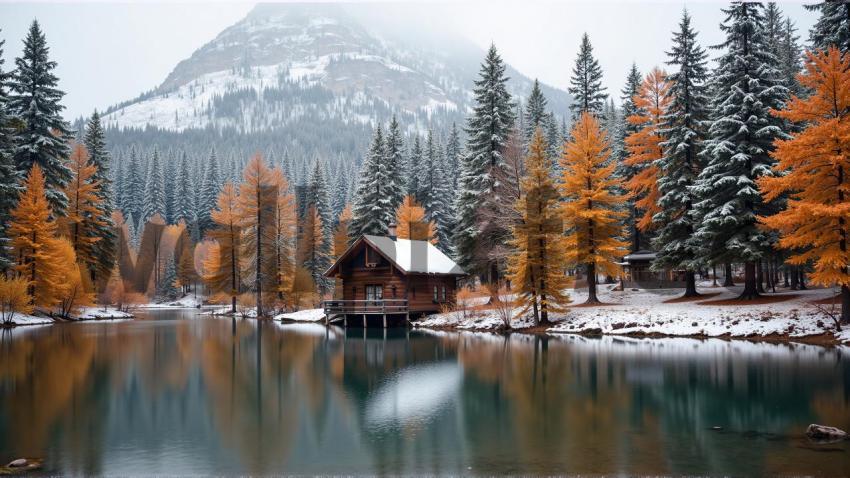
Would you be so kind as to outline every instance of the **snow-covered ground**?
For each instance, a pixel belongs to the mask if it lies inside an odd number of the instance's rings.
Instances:
[[[194,294],[190,294],[182,298],[171,302],[153,303],[141,304],[133,307],[139,309],[171,309],[194,308],[200,307],[203,303],[204,297],[195,297]]]
[[[551,333],[597,333],[613,335],[639,335],[755,338],[773,336],[799,338],[830,333],[840,342],[850,343],[850,331],[835,332],[832,320],[812,302],[830,298],[837,293],[835,289],[815,289],[803,291],[784,291],[765,295],[777,302],[754,304],[718,304],[712,302],[736,299],[741,287],[723,288],[700,287],[699,292],[707,296],[693,301],[670,301],[681,296],[682,290],[638,290],[612,291],[608,285],[601,287],[599,297],[604,305],[592,306],[580,306],[587,298],[586,290],[569,290],[573,305],[566,313],[549,318],[556,323],[547,329]],[[503,328],[503,322],[495,309],[486,308],[482,310],[467,311],[465,315],[459,311],[433,315],[415,323],[416,326],[430,328],[453,328],[471,330],[494,330]],[[533,326],[529,316],[512,318],[511,329],[523,329]],[[788,297],[784,300],[777,301],[781,297]]]
[[[12,319],[12,325],[19,326],[32,325],[51,324],[55,321],[48,317],[38,316],[25,314],[15,313]]]
[[[129,319],[133,318],[133,315],[127,312],[121,311],[113,307],[84,307],[79,311],[78,318],[81,320],[102,320],[125,319]]]
[[[278,320],[298,322],[320,322],[325,318],[324,309],[306,309],[304,310],[281,314],[274,317],[274,320]]]

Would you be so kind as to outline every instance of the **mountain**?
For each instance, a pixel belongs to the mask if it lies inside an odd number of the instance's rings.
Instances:
[[[143,128],[149,125],[172,131],[208,127],[231,127],[245,133],[297,126],[304,118],[312,117],[340,120],[344,123],[372,123],[385,120],[393,111],[403,118],[402,123],[419,127],[461,120],[470,107],[471,88],[484,52],[470,42],[454,36],[445,51],[428,39],[417,44],[409,39],[392,38],[393,34],[367,23],[374,5],[328,4],[260,4],[242,20],[225,30],[176,66],[159,87],[135,99],[109,108],[104,119],[108,126],[123,128]],[[515,71],[510,71],[512,92],[523,96],[530,90],[531,80]],[[552,107],[559,113],[567,111],[568,94],[549,87],[547,93]],[[415,35],[406,29],[407,38]]]

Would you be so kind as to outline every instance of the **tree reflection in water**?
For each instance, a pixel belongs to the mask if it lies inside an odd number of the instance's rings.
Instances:
[[[193,311],[151,312],[151,320],[62,325],[5,331],[0,336],[0,461],[19,456],[45,457],[49,472],[78,473],[435,473],[470,473],[786,474],[843,475],[850,467],[848,444],[813,447],[800,436],[807,423],[820,422],[850,429],[850,363],[844,350],[805,346],[680,339],[651,340],[440,333],[399,330],[327,329],[321,326],[196,317]]]

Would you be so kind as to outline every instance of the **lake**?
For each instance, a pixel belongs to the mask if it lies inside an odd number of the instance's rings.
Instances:
[[[148,312],[135,321],[60,324],[0,331],[0,461],[20,457],[44,457],[46,474],[345,474],[491,474],[524,473],[771,475],[775,474],[850,475],[850,445],[813,445],[802,434],[813,421],[850,430],[850,357],[847,349],[715,340],[552,337],[371,329],[330,329],[314,324],[283,324],[198,316],[194,310]]]

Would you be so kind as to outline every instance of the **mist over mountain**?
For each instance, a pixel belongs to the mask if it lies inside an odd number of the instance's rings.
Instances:
[[[245,155],[261,149],[303,158],[330,157],[359,160],[368,141],[370,129],[396,115],[408,135],[432,129],[441,136],[454,122],[461,126],[472,105],[472,89],[485,52],[469,40],[405,13],[399,5],[329,4],[260,4],[242,19],[178,64],[157,88],[106,110],[104,120],[110,141],[118,150],[136,142],[186,150],[198,154],[213,144]],[[509,91],[519,100],[530,92],[532,80],[509,67]],[[551,110],[560,117],[566,113],[570,98],[566,92],[543,86]]]

